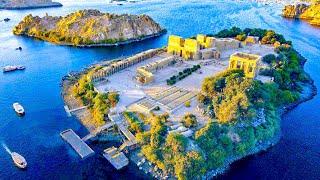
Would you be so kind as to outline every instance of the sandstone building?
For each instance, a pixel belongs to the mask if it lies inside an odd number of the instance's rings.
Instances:
[[[190,38],[184,39],[180,36],[172,35],[169,38],[168,46],[167,48],[167,52],[174,55],[179,56],[185,59],[186,60],[194,60],[207,59],[211,58],[218,59],[220,58],[220,52],[213,46],[215,41],[215,37],[208,37],[204,35],[198,34],[195,40]]]
[[[137,70],[136,77],[137,81],[143,84],[147,84],[153,81],[154,80],[154,76],[153,73],[168,66],[172,65],[176,62],[177,58],[174,56],[171,56],[164,58],[154,62],[148,64],[144,66],[138,67]]]
[[[253,54],[249,54],[241,52],[236,52],[238,53],[235,53],[230,56],[229,65],[229,69],[241,69],[243,70],[246,77],[249,78],[253,78],[255,77],[257,72],[258,72],[258,64],[261,59],[261,56]]]

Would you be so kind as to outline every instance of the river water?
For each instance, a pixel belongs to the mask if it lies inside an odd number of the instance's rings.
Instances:
[[[94,179],[98,177],[105,178],[136,179],[146,178],[132,165],[118,173],[99,154],[86,160],[81,160],[78,156],[61,138],[58,133],[70,127],[83,137],[87,132],[84,127],[73,118],[67,118],[63,108],[63,102],[60,95],[60,82],[62,77],[71,71],[78,71],[91,64],[107,59],[111,59],[134,54],[152,48],[165,46],[169,34],[175,34],[186,37],[201,33],[213,33],[230,26],[270,28],[284,35],[288,40],[292,40],[295,47],[304,56],[308,59],[305,68],[315,81],[315,85],[320,89],[320,65],[318,61],[320,53],[320,30],[300,21],[287,20],[280,17],[281,6],[269,6],[248,2],[196,0],[176,1],[154,0],[120,6],[107,4],[103,1],[88,3],[76,0],[71,2],[65,2],[62,8],[10,11],[4,10],[0,11],[0,19],[11,18],[9,22],[0,22],[0,66],[15,64],[25,65],[27,69],[22,72],[16,72],[5,74],[0,73],[0,143],[5,143],[10,149],[23,155],[28,160],[28,169],[24,171],[17,169],[13,164],[8,154],[4,148],[0,148],[0,179],[8,179],[87,178]],[[65,15],[76,10],[90,8],[115,13],[148,14],[168,30],[167,34],[151,40],[124,46],[108,48],[80,48],[60,46],[55,45],[30,38],[14,36],[11,32],[13,26],[28,14],[44,16],[46,12],[50,15]],[[234,164],[222,178],[231,179],[318,179],[320,175],[320,99],[318,95],[315,98],[298,106],[283,117],[282,126],[283,136],[277,145],[265,152],[249,157]],[[19,101],[26,108],[26,117],[18,118],[12,109],[12,103]],[[14,49],[20,46],[24,49],[20,52]],[[108,143],[99,147],[108,147]],[[97,148],[93,143],[92,147]]]

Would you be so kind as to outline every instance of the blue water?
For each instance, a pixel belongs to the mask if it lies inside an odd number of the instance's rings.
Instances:
[[[137,172],[137,167],[131,166],[119,172],[114,171],[105,159],[98,155],[82,161],[75,152],[60,138],[59,133],[68,128],[72,128],[83,137],[87,132],[85,128],[73,118],[67,118],[63,108],[63,102],[60,95],[60,82],[62,77],[71,71],[78,71],[91,64],[103,60],[126,56],[152,48],[165,46],[169,34],[176,34],[186,37],[201,33],[213,33],[230,26],[272,28],[285,35],[287,39],[292,40],[295,47],[308,61],[305,68],[315,81],[316,86],[320,89],[320,78],[319,73],[320,65],[318,61],[320,52],[320,30],[300,21],[287,20],[280,17],[281,7],[264,6],[253,3],[241,3],[230,1],[209,1],[204,0],[180,1],[157,0],[121,6],[109,5],[103,2],[86,3],[82,1],[74,1],[66,3],[64,7],[44,9],[13,11],[0,10],[0,19],[11,18],[10,23],[0,22],[0,67],[12,64],[21,64],[27,67],[26,71],[4,74],[0,73],[0,143],[4,143],[11,149],[24,155],[28,162],[28,169],[24,171],[18,170],[12,163],[9,155],[4,149],[0,147],[0,179],[16,179],[77,178],[144,178],[142,174]],[[25,37],[19,37],[12,35],[11,30],[25,15],[30,14],[43,16],[46,12],[50,15],[64,15],[73,11],[86,8],[92,8],[110,12],[139,14],[144,13],[152,17],[168,30],[167,34],[155,39],[125,46],[109,48],[93,48],[89,49],[59,46]],[[312,100],[302,104],[283,117],[282,126],[283,135],[280,143],[267,151],[238,162],[221,178],[234,179],[318,179],[320,175],[320,98],[317,96]],[[18,101],[26,108],[26,117],[18,118],[11,108],[12,103]],[[99,145],[91,144],[95,149],[108,147],[108,144]],[[15,50],[19,45],[24,49],[20,52]]]

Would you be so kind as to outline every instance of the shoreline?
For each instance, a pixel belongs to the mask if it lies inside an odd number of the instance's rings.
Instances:
[[[58,2],[54,2],[50,4],[34,5],[27,6],[29,5],[24,6],[10,7],[0,7],[0,9],[7,10],[22,10],[33,9],[44,8],[48,8],[61,7],[64,5]]]
[[[103,65],[109,65],[113,62],[124,60],[127,57],[121,57],[123,58],[119,58],[108,60],[102,60],[101,62],[97,62],[89,65],[88,66],[83,68],[78,71],[74,71],[70,72],[62,78],[60,84],[61,90],[60,94],[62,98],[64,103],[69,109],[81,107],[82,106],[81,102],[68,93],[70,88],[76,83],[75,80],[78,80],[81,76],[85,74],[93,68]],[[86,119],[81,117],[81,113],[88,113],[90,116],[90,112],[86,112],[89,110],[86,108],[73,114],[72,116],[75,116],[78,121],[79,122],[91,133],[92,131],[93,133],[96,128],[99,128],[91,124],[85,122]],[[66,99],[71,98],[79,102],[77,102],[73,104],[69,101]]]
[[[294,18],[296,17],[289,17],[282,15],[281,16],[282,18],[294,21],[301,21],[306,23],[314,27],[319,28],[320,28],[320,24],[313,23],[312,20],[298,17]]]
[[[121,41],[114,43],[107,44],[107,43],[89,44],[88,45],[84,44],[80,45],[76,45],[68,43],[57,43],[49,41],[33,36],[32,36],[25,34],[21,34],[18,36],[23,36],[37,39],[42,41],[51,43],[57,45],[61,46],[65,46],[82,48],[86,48],[103,47],[112,47],[116,46],[127,45],[136,42],[141,42],[145,40],[159,37],[167,33],[167,31],[166,29],[162,29],[160,32],[142,37],[138,38],[134,38],[123,41]]]

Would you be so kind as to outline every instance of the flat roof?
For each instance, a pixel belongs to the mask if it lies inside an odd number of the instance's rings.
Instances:
[[[117,148],[113,147],[107,149],[105,149],[103,155],[114,167],[118,170],[122,168],[127,165],[128,165],[129,161],[127,157],[121,152],[117,152]]]
[[[231,55],[233,56],[237,56],[241,58],[243,58],[251,60],[256,60],[260,58],[260,56],[255,54],[250,54],[241,52],[237,52]]]
[[[67,142],[68,142],[75,151],[79,154],[81,158],[85,158],[90,156],[94,154],[94,151],[78,136],[71,128],[60,133],[61,137]]]

